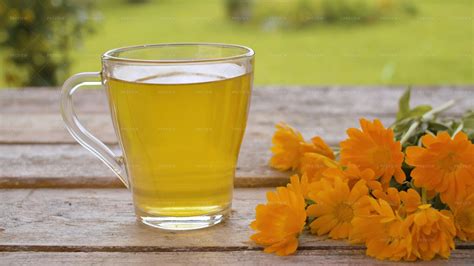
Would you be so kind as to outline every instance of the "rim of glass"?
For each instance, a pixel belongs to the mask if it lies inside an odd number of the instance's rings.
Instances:
[[[246,46],[233,44],[215,43],[209,43],[189,42],[187,43],[167,43],[153,44],[137,45],[117,48],[109,50],[102,55],[102,60],[111,60],[120,62],[133,63],[161,63],[165,64],[172,63],[188,63],[211,62],[217,62],[228,61],[246,58],[252,58],[255,54],[254,50]],[[240,54],[224,57],[193,59],[140,59],[128,58],[114,55],[116,54],[130,51],[142,49],[156,48],[163,47],[169,46],[203,46],[227,48],[236,48],[241,49],[244,51]]]

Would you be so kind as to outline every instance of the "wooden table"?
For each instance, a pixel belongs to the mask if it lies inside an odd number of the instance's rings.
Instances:
[[[65,129],[59,114],[58,89],[0,90],[0,264],[104,264],[129,264],[133,263],[158,264],[167,263],[214,264],[338,263],[382,263],[364,255],[364,247],[316,237],[305,233],[301,238],[298,255],[283,258],[262,253],[261,248],[248,241],[252,232],[248,226],[254,215],[254,206],[265,201],[265,191],[275,186],[285,184],[290,174],[274,171],[267,166],[275,122],[284,121],[296,127],[308,138],[317,134],[334,145],[344,138],[346,127],[357,127],[359,118],[380,118],[387,126],[393,121],[398,99],[404,88],[330,87],[259,87],[254,92],[248,126],[240,155],[235,182],[236,186],[232,214],[226,222],[209,229],[187,232],[165,232],[146,227],[135,221],[130,194],[103,164],[75,142]],[[104,92],[96,90],[86,90],[79,93],[75,103],[81,120],[95,135],[116,149],[116,142],[106,104]],[[467,108],[474,108],[474,87],[442,87],[416,88],[412,95],[412,104],[427,103],[438,105],[452,98],[460,100],[459,105],[448,111],[449,115],[459,115]],[[459,242],[449,261],[437,260],[431,264],[474,264],[474,243]]]

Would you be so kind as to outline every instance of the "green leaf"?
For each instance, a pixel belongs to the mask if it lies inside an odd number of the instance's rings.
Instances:
[[[448,131],[449,133],[450,128],[449,126],[444,124],[440,122],[430,121],[428,124],[428,130],[436,134],[440,131]]]
[[[426,113],[432,110],[432,107],[428,105],[420,105],[412,109],[405,114],[402,119],[411,118],[415,118],[423,116]]]
[[[474,130],[474,117],[472,118],[466,118],[462,120],[464,125],[465,130],[466,129],[470,129]]]
[[[399,108],[398,112],[396,116],[396,120],[397,122],[410,118],[419,118],[432,109],[432,107],[428,105],[420,105],[412,109],[410,109],[411,87],[408,87],[405,91],[404,93],[399,100]]]
[[[462,121],[464,128],[463,126],[463,131],[467,134],[469,139],[474,143],[474,111],[468,111],[464,116],[461,121]]]
[[[399,100],[399,109],[396,117],[398,122],[399,121],[403,119],[403,118],[410,110],[409,104],[411,92],[411,87],[408,87],[405,91],[404,93]]]

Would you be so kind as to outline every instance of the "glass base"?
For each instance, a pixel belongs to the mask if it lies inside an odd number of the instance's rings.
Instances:
[[[210,227],[219,223],[223,221],[228,215],[229,209],[224,210],[214,214],[196,216],[184,217],[173,217],[165,216],[167,217],[155,216],[138,216],[138,220],[144,224],[152,227],[161,229],[165,230],[180,231],[201,229]]]

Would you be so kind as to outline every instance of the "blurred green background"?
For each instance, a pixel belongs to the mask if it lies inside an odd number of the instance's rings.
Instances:
[[[406,85],[473,84],[473,68],[474,4],[472,0],[433,0],[413,1],[391,0],[211,0],[128,0],[76,1],[54,0],[35,1],[15,0],[0,0],[0,58],[0,87],[11,87],[53,85],[61,84],[68,75],[78,72],[100,70],[100,55],[109,49],[131,45],[172,42],[216,42],[242,44],[253,48],[256,52],[256,84],[315,84],[319,85],[334,84],[394,84]]]

